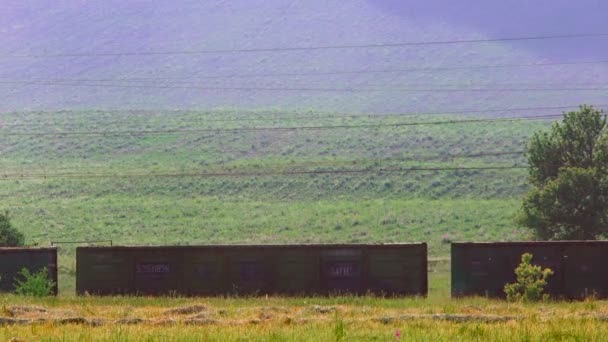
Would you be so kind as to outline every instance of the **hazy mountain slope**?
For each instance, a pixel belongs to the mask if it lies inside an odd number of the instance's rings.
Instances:
[[[523,37],[532,35],[579,34],[597,33],[606,32],[605,15],[608,11],[608,3],[601,0],[567,1],[561,0],[505,0],[501,1],[471,0],[450,1],[440,0],[414,1],[392,0],[374,0],[373,3],[390,14],[402,17],[407,20],[415,20],[420,23],[435,24],[443,23],[479,31],[494,37]],[[558,59],[568,57],[577,58],[606,57],[608,46],[605,41],[589,41],[567,42],[554,40],[541,43],[535,42],[518,45],[533,51],[544,58]]]
[[[461,110],[518,106],[570,105],[584,102],[599,104],[608,92],[604,91],[446,92],[429,91],[423,92],[386,91],[362,92],[340,91],[279,91],[186,89],[195,87],[338,88],[489,88],[579,87],[586,82],[604,82],[608,69],[605,64],[571,65],[490,69],[417,71],[348,75],[203,79],[197,77],[213,75],[350,70],[432,68],[464,65],[523,64],[553,61],[598,59],[608,44],[606,38],[563,40],[547,42],[524,42],[422,46],[398,48],[347,49],[279,52],[134,56],[47,57],[15,57],[21,55],[104,52],[179,51],[402,42],[593,32],[599,31],[595,19],[606,5],[592,0],[577,3],[575,12],[570,1],[552,1],[550,12],[546,1],[524,6],[525,1],[494,6],[480,5],[481,1],[468,1],[466,6],[441,5],[436,1],[421,5],[416,1],[277,1],[248,0],[226,1],[205,1],[183,0],[167,2],[131,1],[57,1],[52,6],[40,2],[3,1],[0,21],[0,82],[41,79],[56,85],[0,83],[1,110],[84,108],[195,108],[225,106],[248,107],[303,108],[346,111],[394,111]],[[124,82],[68,82],[64,79],[109,79],[142,77],[180,79]],[[564,17],[580,17],[581,11],[590,15],[581,25],[559,25]],[[141,88],[137,85],[181,87],[177,89]],[[504,7],[521,9],[509,11]]]

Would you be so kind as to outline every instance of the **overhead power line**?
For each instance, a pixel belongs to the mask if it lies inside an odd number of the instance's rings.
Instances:
[[[500,109],[494,108],[459,111],[416,112],[395,113],[373,114],[348,114],[340,113],[333,115],[300,115],[296,116],[276,115],[261,117],[220,118],[201,118],[198,120],[173,120],[169,122],[185,123],[202,122],[208,123],[211,122],[238,122],[296,120],[340,119],[373,119],[389,117],[426,116],[431,115],[452,115],[482,113],[495,113],[508,112],[529,111],[574,109],[579,107],[579,105],[570,105],[568,106],[523,107],[515,108],[508,108]],[[76,124],[61,124],[44,122],[36,121],[38,122],[18,123],[0,123],[0,129],[12,127],[66,127]],[[122,120],[112,120],[98,123],[102,125],[127,124],[132,124],[133,122]],[[608,107],[608,104],[598,104],[593,107]]]
[[[305,87],[220,87],[197,86],[161,85],[137,84],[119,84],[97,83],[66,83],[44,82],[14,81],[0,81],[0,84],[11,84],[30,85],[53,86],[82,87],[91,88],[125,88],[148,89],[177,89],[196,90],[219,91],[252,91],[301,92],[536,92],[555,91],[559,92],[564,91],[608,91],[607,87],[578,87],[556,88],[450,88],[398,88],[394,87],[372,88],[339,88],[329,87],[325,88]]]
[[[158,134],[188,134],[211,133],[247,132],[260,131],[284,131],[307,130],[342,129],[367,128],[398,127],[429,125],[463,124],[468,123],[477,123],[526,120],[541,120],[562,117],[562,114],[549,114],[545,115],[500,118],[486,118],[455,120],[450,120],[419,122],[390,123],[384,124],[335,125],[317,126],[301,126],[279,127],[251,127],[229,128],[180,129],[137,130],[132,130],[78,131],[46,132],[18,132],[0,133],[0,136],[56,136],[79,135],[83,136],[88,135],[135,135]]]
[[[394,168],[362,169],[343,169],[311,170],[267,171],[245,172],[187,172],[165,173],[132,173],[128,174],[110,173],[106,173],[88,174],[84,173],[76,174],[48,174],[40,173],[6,174],[0,175],[0,180],[55,179],[77,179],[110,178],[140,178],[163,177],[199,177],[203,178],[214,177],[250,177],[280,175],[294,175],[341,174],[382,173],[407,172],[457,171],[474,170],[486,171],[495,170],[527,169],[527,166],[516,166],[496,166],[474,167],[428,167]]]
[[[134,56],[169,55],[215,54],[234,53],[275,52],[310,51],[327,50],[350,49],[391,48],[418,46],[447,45],[501,42],[528,41],[585,38],[595,38],[608,37],[608,33],[599,33],[595,34],[576,34],[533,36],[478,39],[447,40],[408,42],[386,43],[354,44],[344,44],[307,46],[256,48],[216,49],[192,50],[138,51],[106,52],[84,52],[62,53],[38,53],[16,54],[2,54],[0,57],[31,58],[48,58],[71,57],[107,57]]]
[[[263,163],[264,170],[284,170],[288,168],[300,167],[358,165],[370,164],[389,163],[414,162],[423,162],[452,159],[467,158],[497,157],[506,156],[523,156],[525,151],[519,150],[517,151],[500,151],[472,153],[463,153],[439,155],[418,155],[414,157],[386,158],[359,159],[349,160],[331,160],[305,161],[298,163]],[[74,166],[46,168],[38,166],[38,172],[34,171],[36,166],[30,165],[27,172],[14,170],[5,171],[5,174],[42,174],[65,175],[78,174],[96,174],[99,169],[107,169],[107,166],[101,167],[95,167],[95,172],[88,169],[79,169],[77,172],[69,171]],[[230,165],[224,165],[216,162],[215,166],[224,166],[222,172],[228,172]],[[253,169],[259,168],[261,166],[253,164],[254,165],[243,165],[240,169],[247,167]],[[178,170],[165,170],[164,173],[170,173]],[[134,171],[126,172],[122,170],[123,173],[129,174]],[[238,151],[242,153],[247,151]]]
[[[238,73],[222,75],[199,75],[183,77],[143,77],[121,78],[38,78],[17,81],[38,82],[108,82],[131,81],[149,81],[172,80],[222,79],[223,78],[243,78],[266,77],[314,76],[331,75],[352,75],[382,73],[396,73],[430,71],[466,70],[483,69],[510,68],[559,66],[566,65],[581,65],[604,64],[608,63],[608,60],[599,60],[595,61],[548,62],[540,63],[506,64],[459,66],[437,67],[425,67],[396,69],[392,68],[382,69],[350,70],[324,71],[281,72],[275,73],[260,73],[242,74]],[[4,79],[10,79],[5,77]]]
[[[65,78],[41,79],[18,79],[0,78],[0,83],[19,84],[45,85],[48,83],[52,85],[76,85],[80,84],[91,85],[105,85],[105,82],[118,82],[116,83],[109,83],[109,85],[131,86],[135,87],[162,84],[163,87],[169,87],[173,86],[184,87],[201,87],[200,83],[195,83],[190,81],[172,80],[169,78],[144,78],[140,79],[136,78],[96,79],[71,79]],[[556,89],[551,87],[558,87],[566,85],[570,86],[574,85],[579,86],[601,86],[608,87],[608,81],[588,81],[590,82],[535,83],[531,82],[483,83],[473,83],[469,82],[459,83],[404,83],[406,84],[392,83],[368,84],[366,86],[386,86],[390,89],[397,87],[409,89],[418,89],[416,87],[451,90],[452,88],[461,89],[472,89],[467,87],[473,87],[473,89],[500,89],[512,87],[544,87],[538,89]],[[370,88],[373,90],[386,88]],[[135,82],[147,82],[145,83],[133,83]],[[302,87],[301,83],[296,86]],[[303,86],[309,87],[308,84]],[[218,87],[225,87],[221,85]]]

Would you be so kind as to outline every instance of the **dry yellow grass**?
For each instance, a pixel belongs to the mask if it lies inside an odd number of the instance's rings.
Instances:
[[[456,300],[445,298],[400,298],[346,297],[327,298],[323,297],[305,298],[209,298],[71,297],[38,299],[8,295],[2,297],[0,320],[3,325],[0,340],[41,341],[270,341],[403,340],[453,340],[546,341],[551,340],[602,341],[608,334],[608,301],[591,301],[569,303],[557,302],[534,304],[515,304],[479,298]]]

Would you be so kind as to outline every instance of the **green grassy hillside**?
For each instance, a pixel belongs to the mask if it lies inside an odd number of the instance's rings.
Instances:
[[[409,117],[312,119],[329,114],[260,112],[246,114],[230,112],[176,112],[163,116],[155,112],[85,112],[17,113],[7,115],[0,135],[2,174],[2,207],[11,210],[15,224],[27,234],[28,242],[43,244],[58,240],[111,239],[117,243],[140,244],[176,244],[230,242],[363,242],[428,241],[434,254],[447,253],[445,242],[455,239],[477,240],[521,238],[521,232],[511,223],[519,198],[526,190],[526,169],[493,170],[377,171],[390,169],[473,167],[526,165],[522,154],[482,155],[489,152],[521,152],[531,132],[547,126],[547,122],[527,121],[405,126],[390,126],[394,124],[464,119],[457,117]],[[252,127],[364,125],[389,125],[389,126],[285,131],[275,130],[235,132],[128,134],[124,131]],[[115,132],[95,135],[27,135],[39,132]],[[296,171],[317,171],[330,173],[279,174]],[[336,170],[369,171],[354,173],[331,173]],[[20,178],[32,174],[39,175],[31,179]]]

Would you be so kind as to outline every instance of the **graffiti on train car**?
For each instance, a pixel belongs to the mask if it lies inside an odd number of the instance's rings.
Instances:
[[[330,263],[326,269],[326,276],[334,278],[344,278],[353,277],[357,275],[358,268],[356,264],[351,262],[347,263],[343,262],[337,262],[335,263]]]
[[[170,267],[168,264],[156,263],[142,263],[136,265],[136,273],[139,274],[163,274],[170,273]]]

